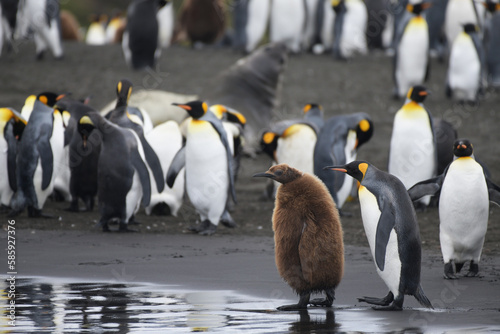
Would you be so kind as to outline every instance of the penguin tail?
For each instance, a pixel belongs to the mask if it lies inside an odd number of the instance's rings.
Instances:
[[[434,309],[431,303],[424,293],[423,289],[422,289],[421,285],[419,285],[417,290],[414,295],[414,296],[421,305],[428,308]]]

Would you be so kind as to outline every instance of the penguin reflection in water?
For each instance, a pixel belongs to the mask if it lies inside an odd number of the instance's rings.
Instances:
[[[453,146],[454,161],[447,167],[444,173],[435,178],[418,183],[408,190],[413,201],[425,195],[433,195],[439,192],[440,243],[444,264],[444,279],[455,279],[466,261],[470,261],[470,267],[466,277],[473,277],[478,276],[479,269],[478,264],[481,254],[488,223],[489,201],[500,205],[500,188],[485,176],[483,168],[475,159],[473,153],[473,147],[468,139],[457,139]]]
[[[431,303],[425,295],[420,284],[421,258],[421,245],[418,225],[414,208],[405,187],[397,177],[381,171],[364,161],[354,161],[346,165],[340,166],[330,166],[324,168],[346,173],[360,182],[360,186],[358,190],[363,224],[378,273],[390,290],[387,296],[383,298],[364,297],[357,300],[380,306],[374,309],[381,310],[402,310],[405,295],[413,295],[421,305],[432,309]]]
[[[308,304],[319,306],[331,307],[335,297],[335,290],[342,278],[344,261],[343,236],[338,211],[326,186],[314,175],[302,172],[285,164],[280,164],[271,167],[267,172],[255,174],[254,177],[266,177],[281,183],[277,191],[274,213],[272,218],[275,244],[275,258],[278,271],[280,275],[300,297],[299,302],[296,304],[280,306],[278,310],[295,310],[306,309]],[[310,299],[310,293],[326,292],[326,299]]]

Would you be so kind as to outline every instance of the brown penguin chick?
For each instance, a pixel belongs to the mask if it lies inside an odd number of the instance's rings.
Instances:
[[[192,44],[199,42],[206,44],[212,44],[216,42],[223,36],[225,29],[225,5],[223,0],[187,0],[183,2],[178,22],[175,30],[173,40],[181,43],[183,38],[187,37]]]
[[[255,174],[254,177],[267,177],[281,183],[277,191],[274,212],[272,217],[275,245],[275,258],[278,271],[280,275],[300,297],[298,304],[280,306],[278,310],[294,310],[307,308],[308,304],[328,307],[332,305],[335,295],[335,289],[340,282],[343,275],[344,255],[343,234],[338,212],[334,202],[328,190],[322,181],[314,175],[302,172],[285,164],[280,164],[270,168],[267,172]],[[310,300],[310,293],[326,292],[326,298]]]

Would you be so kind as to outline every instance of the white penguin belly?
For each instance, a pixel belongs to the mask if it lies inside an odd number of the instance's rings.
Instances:
[[[174,13],[173,4],[170,2],[163,6],[157,13],[157,17],[159,26],[158,33],[158,38],[159,46],[163,48],[170,46],[174,28]]]
[[[302,34],[305,18],[304,4],[302,0],[273,0],[271,7],[270,34],[271,42],[284,42],[290,50],[295,53],[299,52],[302,38]]]
[[[346,176],[343,183],[341,187],[337,192],[337,196],[338,202],[337,207],[341,209],[351,192],[352,188],[355,183],[355,180],[351,178]],[[355,131],[352,130],[348,132],[345,149],[345,155],[346,159],[345,164],[347,164],[355,160],[356,160],[356,152],[355,148],[357,137]]]
[[[427,24],[423,18],[414,18],[407,26],[397,48],[397,65],[395,73],[398,86],[398,92],[399,96],[405,96],[410,87],[424,83],[428,59],[429,37]]]
[[[128,192],[126,196],[126,215],[125,222],[128,223],[130,218],[137,212],[140,207],[141,201],[143,194],[143,190],[141,182],[138,173],[134,168],[134,173],[131,188]],[[147,165],[145,161],[145,156],[143,148],[139,138],[137,134],[132,130],[128,129],[134,136],[137,143],[137,148],[142,159],[145,163]]]
[[[279,138],[276,153],[277,163],[286,163],[295,168],[301,171],[313,174],[314,173],[313,160],[314,149],[317,138],[316,133],[308,125],[302,125],[294,134],[284,138]]]
[[[229,186],[228,164],[226,151],[217,133],[208,122],[202,122],[202,124],[197,124],[195,130],[192,125],[189,126],[188,135],[186,143],[186,190],[190,200],[200,215],[202,219],[209,219],[213,224],[217,225],[225,208],[228,196]]]
[[[345,2],[347,10],[344,19],[342,37],[340,43],[341,53],[346,57],[350,57],[355,53],[366,54],[367,50],[366,37],[366,29],[368,16],[366,6],[363,1],[357,0],[349,0]]]
[[[445,264],[451,260],[462,262],[469,260],[479,261],[488,223],[489,205],[489,197],[482,167],[472,158],[458,158],[451,164],[447,173],[441,190],[439,206],[440,228],[440,238],[442,254]]]
[[[158,157],[163,170],[166,174],[175,155],[182,145],[182,136],[178,124],[174,121],[169,121],[159,125],[145,136]],[[155,180],[151,171],[150,172],[151,188],[152,192],[150,204],[145,210],[148,216],[156,204],[164,202],[168,205],[173,216],[177,216],[177,213],[182,204],[182,200],[184,193],[185,178],[184,177],[185,169],[182,169],[177,176],[172,188],[165,186],[163,193],[158,193]]]
[[[363,224],[373,258],[375,262],[376,230],[381,213],[377,201],[376,197],[363,186],[359,187],[359,197]],[[375,263],[377,272],[389,289],[395,296],[399,295],[399,286],[401,271],[401,262],[398,249],[397,236],[394,229],[391,232],[388,243],[386,247],[385,266],[382,272]]]
[[[8,169],[7,160],[8,148],[7,143],[3,137],[0,140],[0,204],[7,206],[9,206],[10,202],[13,192],[10,186],[8,176]]]
[[[395,117],[390,147],[389,166],[388,171],[400,179],[407,189],[416,183],[433,177],[435,169],[435,148],[433,140],[433,136],[427,116],[409,118],[401,115],[398,113]]]
[[[481,67],[479,58],[472,39],[465,33],[461,33],[456,39],[452,46],[449,63],[448,78],[448,83],[453,92],[454,98],[461,100],[467,100],[472,101],[476,99],[476,95],[480,84],[480,75]]]
[[[270,4],[269,0],[251,0],[248,4],[248,20],[246,28],[246,37],[247,39],[245,48],[246,52],[250,52],[254,50],[262,39],[266,30],[269,14],[270,8]]]

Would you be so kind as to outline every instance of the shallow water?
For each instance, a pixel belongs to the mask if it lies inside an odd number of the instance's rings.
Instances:
[[[386,316],[381,312],[379,318],[365,308],[348,307],[322,308],[314,308],[301,312],[280,312],[275,310],[283,301],[267,300],[236,294],[230,291],[190,291],[180,290],[176,287],[146,284],[128,284],[93,282],[75,283],[45,278],[25,278],[16,280],[15,328],[6,323],[10,311],[8,298],[9,286],[5,279],[0,282],[1,295],[0,304],[0,311],[2,315],[1,329],[3,333],[177,333],[183,333],[207,331],[217,333],[309,333],[368,332],[415,333],[427,331],[420,328],[408,328],[388,329]],[[467,328],[482,332],[488,332],[493,328]]]

